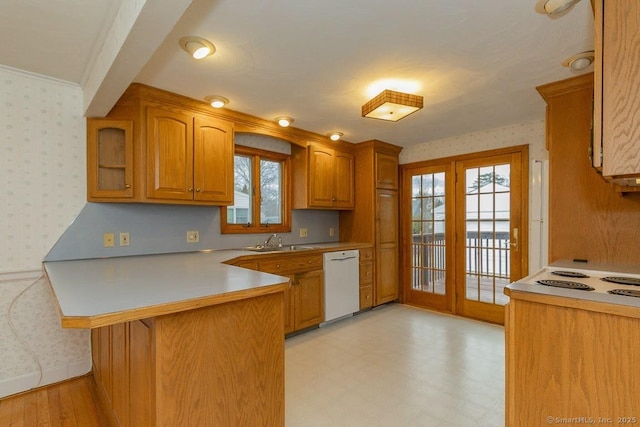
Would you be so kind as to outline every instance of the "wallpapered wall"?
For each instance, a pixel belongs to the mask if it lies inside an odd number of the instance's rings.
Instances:
[[[464,154],[521,145],[529,144],[529,271],[533,272],[547,264],[548,242],[547,210],[548,192],[548,153],[545,147],[545,123],[542,119],[499,128],[477,132],[425,143],[406,148],[400,153],[400,164],[406,164]]]
[[[0,252],[0,397],[40,385],[58,381],[87,372],[90,368],[88,330],[63,330],[59,325],[59,320],[48,285],[41,275],[41,260],[85,204],[85,122],[82,116],[82,93],[79,87],[6,67],[0,67],[0,198],[0,229],[3,237]]]
[[[530,160],[546,160],[548,156],[545,147],[545,124],[543,120],[537,120],[499,128],[487,130],[425,143],[403,149],[400,154],[400,163],[405,164],[434,159],[507,147],[528,144]],[[541,109],[545,109],[542,104]]]

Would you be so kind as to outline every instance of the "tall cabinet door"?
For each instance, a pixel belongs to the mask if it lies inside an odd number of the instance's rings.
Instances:
[[[194,159],[193,163],[194,179],[194,199],[229,204],[233,204],[233,173],[228,173],[233,170],[234,158],[233,135],[233,125],[227,122],[200,117],[196,117],[194,123]]]
[[[335,196],[335,207],[340,208],[348,208],[353,209],[354,205],[354,156],[350,153],[336,151],[335,156],[334,169],[335,167],[334,184],[335,188],[334,192]]]
[[[180,200],[193,200],[193,116],[151,107],[146,110],[147,176],[147,197],[152,198]]]
[[[333,186],[334,166],[334,151],[320,146],[309,146],[309,189],[309,205],[313,207],[332,207],[334,204]]]
[[[376,194],[376,263],[377,267],[376,278],[375,305],[379,305],[397,299],[399,295],[398,244],[398,196],[397,191],[391,190],[377,189]]]

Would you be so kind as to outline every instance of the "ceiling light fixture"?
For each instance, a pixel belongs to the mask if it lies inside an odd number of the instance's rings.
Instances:
[[[229,103],[229,99],[226,98],[218,95],[213,95],[205,97],[205,101],[209,102],[212,107],[215,108],[221,108],[225,106],[225,105]]]
[[[373,118],[390,121],[398,121],[420,109],[423,108],[423,97],[421,96],[388,90],[383,91],[362,106],[362,117]]]
[[[286,127],[290,126],[291,123],[293,123],[294,119],[290,117],[284,116],[279,116],[274,119],[277,124],[282,127]]]
[[[333,141],[337,141],[341,139],[341,138],[344,134],[341,132],[332,132],[328,134],[329,138]]]
[[[556,15],[561,13],[567,10],[581,0],[547,0],[543,2],[543,8],[545,12],[550,15]]]
[[[201,59],[214,54],[216,50],[215,46],[207,40],[199,37],[189,36],[180,38],[179,43],[182,48],[190,54],[193,58],[197,59]]]
[[[595,51],[586,51],[572,56],[563,61],[562,65],[569,68],[574,71],[580,71],[584,70],[590,66],[593,62],[595,58]]]

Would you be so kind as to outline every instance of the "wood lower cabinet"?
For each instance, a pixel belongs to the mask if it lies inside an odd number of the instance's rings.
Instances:
[[[94,354],[94,376],[102,399],[112,417],[111,424],[123,427],[174,426],[284,426],[284,336],[282,332],[283,293],[279,292],[227,303],[100,328],[92,331],[92,350]],[[104,358],[106,348],[111,349],[111,356]]]
[[[637,393],[640,382],[640,355],[637,344],[640,340],[640,315],[637,308],[512,291],[506,309],[505,329],[506,339],[506,426],[524,427],[563,424],[570,425],[592,424],[597,425],[636,425],[640,420],[640,400]]]
[[[298,273],[293,276],[292,285],[292,301],[293,317],[294,321],[293,326],[293,331],[303,329],[317,325],[324,320],[324,301],[323,270],[316,270],[304,273]]]
[[[373,249],[360,249],[359,274],[360,307],[360,310],[371,308],[373,304],[373,279],[374,275],[373,256]]]
[[[262,261],[258,261],[257,266],[259,271],[288,276],[290,280],[290,286],[284,297],[284,333],[286,334],[311,327],[320,324],[324,319],[324,286],[321,254],[305,256],[293,256],[289,255],[269,256]],[[251,268],[252,263],[245,261],[234,265]]]
[[[334,149],[316,144],[311,144],[306,147],[292,146],[293,170],[294,175],[293,184],[293,207],[298,209],[305,208],[332,209],[340,210],[353,209],[355,197],[354,184],[354,157],[351,153]]]
[[[340,212],[340,240],[373,243],[373,258],[372,305],[376,306],[399,298],[399,217],[398,180],[398,157],[401,147],[374,140],[354,145],[356,167],[356,185],[359,190],[354,211]],[[366,289],[360,296],[366,301],[368,292]]]

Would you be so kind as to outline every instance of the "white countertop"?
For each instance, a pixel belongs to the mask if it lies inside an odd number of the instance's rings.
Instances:
[[[217,297],[228,300],[235,294],[248,296],[252,291],[267,293],[264,288],[288,282],[288,278],[227,265],[222,262],[244,255],[256,255],[252,252],[233,250],[183,253],[83,260],[44,262],[44,268],[58,302],[63,324],[65,318],[98,317],[114,313],[133,312],[142,308],[163,307],[166,315],[167,305],[188,301]],[[201,305],[211,305],[214,301],[203,301]]]
[[[640,298],[610,294],[606,292],[613,289],[640,290],[639,286],[624,285],[611,283],[600,280],[604,276],[620,276],[640,278],[640,267],[638,266],[573,262],[569,260],[559,260],[540,270],[507,286],[507,290],[524,292],[597,302],[640,308]],[[588,291],[560,288],[541,285],[535,282],[540,279],[547,279],[562,280],[582,283],[594,288],[594,291]],[[570,278],[551,275],[551,271],[558,270],[572,271],[587,274],[590,278]]]

